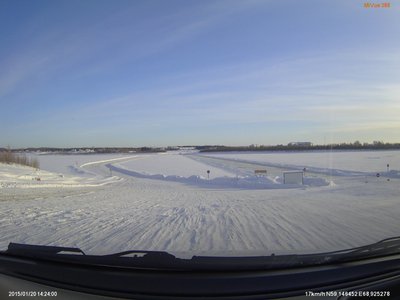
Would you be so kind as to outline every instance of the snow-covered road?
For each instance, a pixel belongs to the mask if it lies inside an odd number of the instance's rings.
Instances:
[[[47,188],[1,188],[0,232],[0,249],[5,249],[10,242],[78,247],[88,253],[101,254],[133,249],[164,250],[183,256],[195,254],[218,255],[247,255],[294,252],[313,252],[334,250],[368,244],[400,233],[400,214],[399,179],[371,181],[367,183],[357,177],[337,177],[334,185],[308,188],[280,189],[214,188],[171,181],[135,177],[115,171],[110,177],[107,159],[96,159],[106,161],[84,166],[84,170],[96,174],[98,180],[104,180],[108,177],[119,179],[104,185],[94,186]],[[143,167],[147,156],[114,162],[122,166],[133,166],[140,163]],[[170,162],[177,158],[167,155],[157,155],[158,164],[162,165],[163,156],[172,173],[176,166]],[[204,169],[211,168],[203,163],[199,168]],[[191,158],[180,156],[179,160]],[[192,162],[200,165],[200,160]]]

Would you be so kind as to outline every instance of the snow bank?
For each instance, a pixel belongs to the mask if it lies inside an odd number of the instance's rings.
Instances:
[[[272,179],[268,177],[251,176],[223,177],[217,177],[210,179],[201,176],[195,175],[187,177],[175,175],[151,174],[142,173],[126,169],[117,164],[107,164],[106,166],[114,171],[127,175],[140,178],[153,179],[177,182],[204,187],[233,188],[260,189],[280,189],[297,188],[307,186],[326,186],[330,184],[327,180],[320,178],[306,178],[304,181],[305,185],[287,184],[283,184],[281,180]]]
[[[400,171],[398,170],[392,170],[388,172],[381,172],[380,175],[384,177],[391,178],[400,178]]]
[[[297,159],[297,164],[280,163],[267,161],[268,156],[243,154],[230,155],[226,154],[222,155],[202,155],[192,155],[193,159],[209,163],[222,168],[231,169],[242,164],[245,164],[257,166],[262,166],[282,171],[285,170],[293,170],[302,171],[306,168],[306,173],[318,174],[328,176],[348,177],[363,176],[375,176],[379,173],[380,176],[390,178],[400,178],[400,171],[394,170],[388,171],[360,171],[344,169],[337,169],[329,167],[320,167],[300,164],[301,159]],[[370,170],[374,167],[369,168],[363,164],[363,160],[359,159],[357,163],[361,164],[359,169]],[[323,163],[317,161],[313,163],[315,164]],[[290,157],[289,161],[294,161],[294,159]],[[294,157],[297,153],[290,154]],[[340,165],[344,165],[343,161]]]
[[[374,173],[387,171],[387,164],[391,165],[389,169],[400,170],[400,150],[383,150],[381,151],[315,151],[293,152],[273,152],[269,151],[255,152],[230,152],[208,153],[203,153],[198,156],[204,156],[218,158],[226,158],[231,160],[235,159],[260,163],[267,163],[276,166],[296,166],[300,168],[315,168],[315,170],[337,170],[340,177],[340,172],[345,172],[341,175],[351,174],[352,170],[355,174],[360,173]]]
[[[49,153],[44,155],[38,155],[34,153],[29,154],[29,156],[35,158],[39,160],[40,169],[48,171],[54,173],[60,173],[65,175],[78,176],[93,176],[93,172],[88,172],[88,169],[93,166],[100,163],[115,160],[132,158],[132,155],[120,154],[70,154],[66,155]]]

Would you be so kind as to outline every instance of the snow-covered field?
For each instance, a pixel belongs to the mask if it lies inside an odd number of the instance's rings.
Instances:
[[[38,155],[41,170],[20,166],[0,164],[0,249],[5,249],[10,242],[78,247],[88,253],[101,254],[134,249],[165,250],[183,256],[195,254],[214,255],[247,255],[295,252],[299,253],[335,250],[367,244],[389,237],[400,235],[400,151],[269,153],[193,153],[184,155],[176,152],[157,154],[107,155]],[[289,170],[302,170],[306,168],[304,185],[283,184],[282,173]],[[254,176],[255,169],[267,169],[267,176]]]

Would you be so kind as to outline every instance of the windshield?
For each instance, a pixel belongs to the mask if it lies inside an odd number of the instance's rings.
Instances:
[[[5,1],[0,2],[0,103],[0,250],[7,250],[9,243],[78,248],[90,255],[105,255],[134,250],[167,252],[182,258],[195,256],[242,257],[299,254],[317,254],[361,247],[400,235],[400,59],[400,27],[399,2],[329,1],[153,1]],[[357,251],[368,257],[370,251]],[[339,252],[345,256],[355,252]]]

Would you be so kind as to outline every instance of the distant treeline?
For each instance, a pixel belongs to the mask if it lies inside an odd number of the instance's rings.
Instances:
[[[364,143],[357,142],[353,143],[346,143],[323,145],[282,145],[266,146],[262,145],[258,146],[253,145],[247,146],[214,146],[202,147],[199,152],[210,152],[233,151],[300,151],[323,150],[387,150],[400,149],[400,143],[391,143],[375,142],[371,144],[369,143]]]
[[[95,154],[118,153],[154,153],[178,150],[186,150],[193,149],[203,152],[232,151],[297,151],[320,150],[381,150],[400,149],[400,143],[386,143],[378,141],[374,141],[373,143],[362,143],[357,141],[353,143],[341,143],[322,145],[314,145],[311,143],[290,143],[286,145],[276,145],[270,146],[260,145],[238,146],[210,145],[192,145],[180,146],[158,147],[96,147],[68,148],[43,147],[35,148],[22,148],[16,149],[0,148],[0,152],[5,152],[9,151],[13,153],[35,152],[39,152],[59,154]]]
[[[12,163],[29,166],[38,169],[39,167],[39,163],[37,159],[35,158],[28,157],[24,154],[17,154],[10,151],[12,150],[6,149],[0,149],[0,162],[3,163],[11,164]]]
[[[20,148],[10,150],[14,153],[29,152],[50,152],[55,154],[59,153],[60,154],[92,154],[97,153],[101,154],[112,153],[139,153],[146,152],[144,153],[153,152],[166,152],[166,149],[161,148],[141,147],[137,148],[129,147],[94,147],[72,148],[67,148],[45,147],[40,147],[38,148],[31,147],[27,148]],[[8,150],[5,148],[0,148],[0,152]]]

